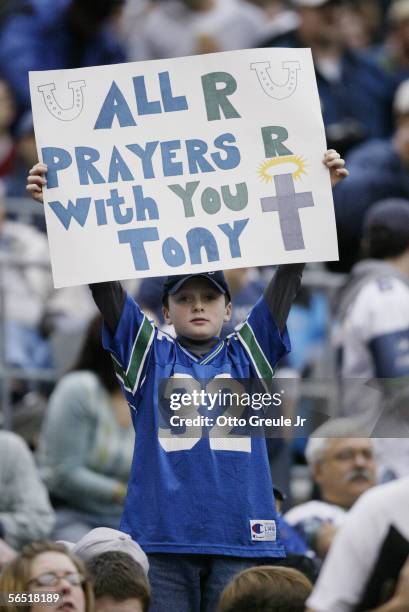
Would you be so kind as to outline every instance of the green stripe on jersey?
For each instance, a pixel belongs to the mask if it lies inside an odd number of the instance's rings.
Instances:
[[[154,331],[154,327],[145,315],[143,321],[139,329],[138,333],[136,337],[131,356],[128,367],[126,371],[126,378],[133,392],[135,391],[137,386],[147,353],[150,345],[153,339]]]
[[[122,383],[125,389],[129,391],[132,391],[128,380],[125,372],[113,355],[111,355],[112,360],[115,372],[117,376]]]
[[[265,379],[271,379],[274,375],[274,371],[264,354],[260,346],[250,325],[246,321],[238,332],[239,339],[244,345],[249,353],[259,377]]]

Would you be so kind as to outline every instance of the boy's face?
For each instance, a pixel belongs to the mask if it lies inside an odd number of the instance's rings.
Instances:
[[[206,340],[220,335],[223,323],[230,320],[232,307],[230,302],[226,304],[225,295],[218,291],[216,287],[208,280],[201,277],[189,279],[174,295],[168,295],[168,306],[163,306],[163,312],[166,323],[173,325],[177,334],[195,340]]]

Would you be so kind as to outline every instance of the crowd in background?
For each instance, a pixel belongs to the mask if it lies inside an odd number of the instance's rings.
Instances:
[[[286,408],[296,414],[322,413],[336,417],[321,425],[309,439],[268,440],[276,503],[281,507],[280,528],[288,556],[286,567],[267,566],[242,572],[224,590],[218,610],[315,610],[325,612],[356,610],[409,610],[409,417],[409,0],[0,0],[0,262],[1,353],[2,373],[11,368],[12,428],[20,435],[0,431],[0,572],[0,590],[19,589],[40,573],[47,578],[38,588],[56,587],[58,575],[71,576],[65,587],[76,611],[112,611],[121,602],[132,601],[132,610],[148,610],[150,597],[147,561],[142,551],[114,530],[118,529],[132,459],[134,435],[127,404],[122,396],[111,363],[100,342],[101,322],[87,287],[53,290],[44,220],[39,212],[30,223],[21,221],[18,206],[24,207],[27,173],[37,160],[27,71],[90,66],[261,47],[311,47],[328,144],[344,157],[351,176],[333,189],[341,261],[307,267],[306,280],[319,273],[320,282],[303,285],[290,312],[288,326],[293,349],[276,374],[296,381]],[[235,316],[222,332],[228,335],[245,316],[266,287],[266,269],[227,270]],[[168,332],[161,311],[161,278],[127,282],[127,288],[156,323]],[[302,383],[325,378],[337,385],[335,410],[300,391]],[[30,371],[55,373],[49,378],[24,376]],[[90,530],[93,555],[85,554]]]

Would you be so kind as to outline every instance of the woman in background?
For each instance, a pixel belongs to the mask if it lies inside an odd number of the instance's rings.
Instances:
[[[41,474],[48,488],[56,511],[57,519],[53,538],[75,542],[93,528],[102,526],[118,529],[133,454],[134,436],[129,408],[117,382],[110,356],[102,347],[101,338],[102,321],[99,315],[91,322],[77,362],[70,373],[66,374],[57,385],[50,398],[40,437],[38,460]]]
[[[0,576],[0,592],[4,598],[9,596],[9,601],[2,600],[0,609],[9,612],[55,612],[62,609],[68,609],[72,612],[94,612],[94,600],[92,587],[81,561],[69,553],[64,545],[46,541],[39,541],[25,546],[19,555],[5,566]],[[27,605],[22,604],[23,595],[27,600]],[[13,601],[10,595],[14,596],[17,601]],[[61,608],[64,601],[65,607]],[[31,597],[34,603],[30,602]]]

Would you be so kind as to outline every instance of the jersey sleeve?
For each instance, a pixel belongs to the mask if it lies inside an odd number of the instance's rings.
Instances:
[[[274,375],[274,369],[279,360],[292,349],[286,326],[280,334],[278,327],[271,314],[265,298],[261,297],[252,309],[244,323],[236,329],[237,337],[247,352],[252,362],[258,378],[269,379]]]
[[[130,296],[126,296],[120,319],[114,335],[105,322],[103,329],[103,347],[110,351],[113,361],[116,374],[124,389],[134,395],[141,386],[152,348],[156,330],[154,325],[144,314],[136,303]]]
[[[407,286],[400,280],[390,277],[386,277],[369,283],[362,289],[349,311],[344,333],[344,350],[354,351],[353,358],[357,352],[355,346],[357,342],[367,350],[372,362],[374,374],[377,378],[387,378],[407,376],[409,372],[409,293]]]

